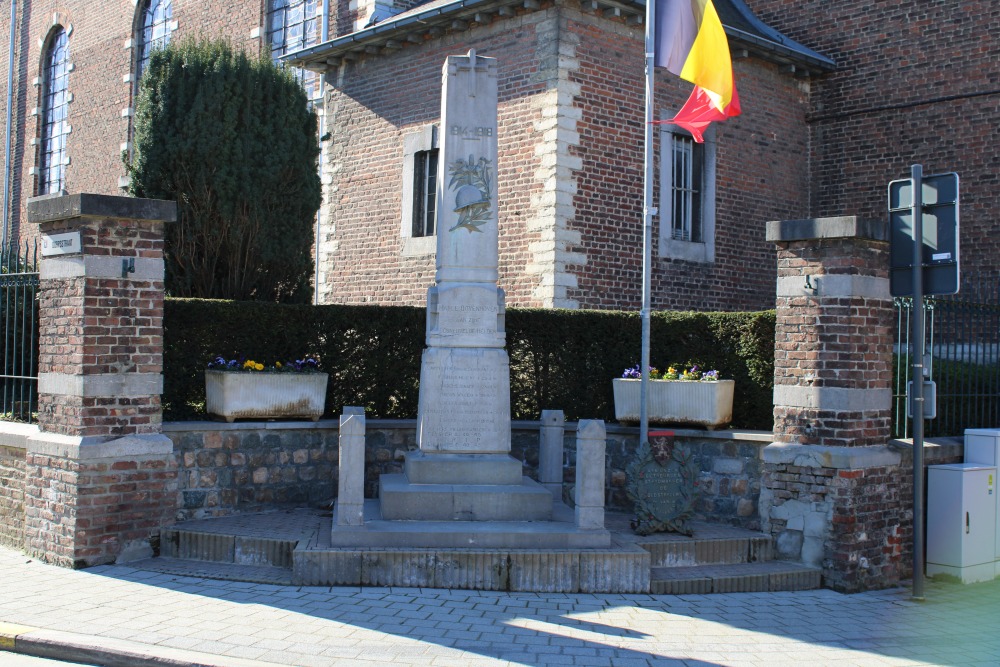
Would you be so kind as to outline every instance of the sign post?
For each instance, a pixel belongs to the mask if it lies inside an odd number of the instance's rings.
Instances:
[[[922,165],[911,165],[911,179],[891,182],[889,186],[889,206],[891,233],[890,260],[890,291],[893,296],[912,296],[911,323],[912,409],[913,449],[913,574],[912,598],[916,600],[924,600],[924,475],[923,454],[925,409],[923,376],[925,345],[923,303],[925,294],[952,294],[958,291],[959,266],[958,255],[958,175],[953,173],[923,177]]]

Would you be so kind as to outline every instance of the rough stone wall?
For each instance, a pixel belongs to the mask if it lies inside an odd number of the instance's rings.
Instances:
[[[17,447],[0,446],[0,545],[20,549],[24,546],[24,495],[25,473],[25,449]]]
[[[336,429],[276,429],[198,430],[195,424],[190,431],[168,430],[166,434],[173,442],[179,473],[180,502],[177,516],[178,520],[197,519],[226,515],[235,512],[252,512],[276,506],[319,506],[328,504],[335,495],[338,457],[338,437]]]
[[[771,509],[764,518],[765,528],[775,537],[778,556],[823,567],[824,585],[845,593],[893,586],[912,575],[913,486],[912,443],[900,441],[894,448],[901,455],[898,464],[851,468],[767,461],[763,462],[762,481]],[[958,439],[925,444],[925,466],[962,461],[962,443]]]
[[[922,164],[925,174],[958,171],[961,181],[961,215],[962,295],[996,298],[1000,272],[996,259],[1000,254],[1000,239],[995,232],[1000,201],[996,165],[1000,157],[1000,145],[994,140],[996,127],[1000,126],[1000,82],[997,77],[997,44],[1000,40],[1000,23],[992,0],[875,3],[864,0],[844,0],[833,3],[816,0],[747,0],[760,19],[836,60],[839,69],[816,82],[809,120],[811,147],[811,216],[850,214],[872,219],[885,219],[887,182],[908,177],[911,164]]]
[[[136,11],[136,3],[101,0],[35,0],[17,3],[18,19],[14,80],[12,171],[12,238],[29,237],[37,232],[31,225],[21,225],[26,200],[38,194],[32,168],[36,166],[36,146],[32,143],[40,132],[40,116],[31,113],[42,104],[36,79],[42,75],[43,49],[55,23],[73,31],[68,38],[71,69],[67,87],[72,96],[66,121],[72,129],[67,138],[67,153],[71,162],[66,168],[66,191],[71,193],[84,192],[119,194],[119,179],[127,175],[121,160],[122,145],[129,140],[130,117],[127,110],[135,106],[133,81],[124,79],[132,73],[135,48],[126,48],[131,38]],[[201,2],[174,2],[173,19],[177,25],[171,36],[171,41],[189,37],[222,37],[257,54],[262,39],[251,37],[251,29],[262,26],[262,0],[238,0],[224,4]],[[8,58],[0,58],[0,87],[6,100]],[[10,35],[10,8],[0,13],[0,33]]]
[[[330,506],[336,494],[338,469],[338,429],[334,424],[303,428],[241,424],[230,427],[195,423],[168,424],[165,433],[172,440],[177,461],[181,507],[176,516],[180,521],[294,506]],[[760,451],[766,441],[701,436],[693,433],[679,436],[677,441],[691,447],[699,472],[697,518],[759,530],[761,521],[757,512],[761,472]],[[368,422],[366,434],[364,497],[377,498],[379,474],[402,473],[405,453],[417,449],[415,424],[403,420],[397,424]],[[634,457],[638,442],[635,429],[610,427],[607,440],[606,499],[607,508],[627,512],[633,506],[626,493],[626,466]],[[516,427],[512,432],[512,456],[523,462],[525,474],[537,480],[539,453],[539,430],[537,425]],[[564,499],[571,501],[576,477],[576,424],[568,424],[564,438]]]

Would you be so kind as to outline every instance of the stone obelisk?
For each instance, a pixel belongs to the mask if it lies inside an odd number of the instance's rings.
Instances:
[[[444,65],[438,175],[436,284],[428,291],[426,346],[422,359],[417,436],[419,451],[407,455],[404,475],[381,477],[380,500],[384,519],[450,520],[544,520],[552,514],[552,494],[522,475],[522,464],[510,456],[510,369],[505,347],[505,296],[498,283],[497,148],[497,60],[478,56],[471,50],[467,56],[450,56]]]
[[[498,286],[498,234],[496,193],[497,155],[497,74],[496,59],[478,57],[472,52],[467,56],[449,57],[445,65],[442,98],[441,142],[438,171],[436,284],[428,290],[426,348],[422,360],[418,439],[421,452],[482,453],[506,454],[510,451],[509,362],[505,347],[504,293]]]

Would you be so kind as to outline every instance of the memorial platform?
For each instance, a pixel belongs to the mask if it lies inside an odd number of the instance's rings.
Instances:
[[[629,528],[630,514],[607,513],[609,546],[585,548],[490,548],[477,543],[463,547],[420,548],[410,547],[338,547],[324,543],[322,535],[329,535],[330,511],[299,509],[183,522],[163,531],[160,557],[129,563],[130,567],[173,574],[284,585],[340,585],[417,587],[538,592],[646,593],[679,594],[817,589],[821,582],[820,570],[793,563],[772,560],[774,552],[770,536],[731,526],[694,522],[692,538],[670,532],[640,537]]]

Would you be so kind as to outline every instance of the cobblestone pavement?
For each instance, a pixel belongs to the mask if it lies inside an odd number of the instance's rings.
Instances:
[[[968,586],[927,582],[925,603],[912,602],[907,588],[847,596],[826,590],[798,592],[677,596],[500,593],[433,589],[297,587],[220,581],[147,572],[124,566],[106,566],[74,571],[42,564],[10,549],[0,548],[0,646],[16,634],[18,646],[47,645],[50,655],[64,659],[85,657],[87,646],[120,658],[118,664],[245,666],[267,664],[310,666],[377,664],[449,666],[552,665],[817,666],[1000,665],[1000,581]]]

